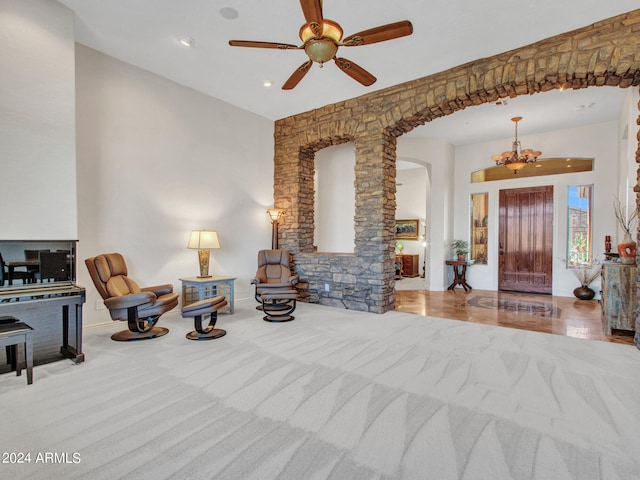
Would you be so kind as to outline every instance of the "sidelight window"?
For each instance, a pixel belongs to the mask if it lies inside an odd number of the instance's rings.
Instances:
[[[568,186],[568,208],[567,261],[567,267],[591,263],[592,257],[592,224],[591,220],[592,212],[593,190],[593,185]]]

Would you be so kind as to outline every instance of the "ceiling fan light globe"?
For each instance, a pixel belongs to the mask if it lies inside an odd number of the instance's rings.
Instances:
[[[329,39],[323,39],[315,40],[311,39],[305,46],[305,51],[310,59],[313,61],[321,64],[330,60],[334,57],[337,51],[338,47],[336,43]]]

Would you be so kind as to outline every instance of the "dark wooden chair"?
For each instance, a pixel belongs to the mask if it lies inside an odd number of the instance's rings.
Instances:
[[[24,256],[25,260],[39,260],[39,256],[40,252],[50,252],[50,249],[43,249],[39,250],[29,249],[24,249]],[[34,278],[34,282],[39,270],[39,265],[31,266],[26,267],[26,269]]]
[[[61,281],[70,280],[69,264],[68,255],[64,252],[55,252],[41,251],[39,254],[39,277],[41,282],[50,281]]]
[[[32,283],[34,282],[34,276],[31,272],[27,271],[15,271],[14,269],[12,276],[12,281],[21,280],[23,284]],[[8,283],[9,278],[8,275],[8,269],[5,263],[1,253],[0,254],[0,286],[4,286],[6,281]]]

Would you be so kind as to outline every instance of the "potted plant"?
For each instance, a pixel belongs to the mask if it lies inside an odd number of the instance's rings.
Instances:
[[[599,277],[601,273],[601,263],[597,260],[593,260],[588,263],[583,263],[569,267],[579,281],[581,286],[574,289],[573,293],[578,299],[585,300],[589,300],[593,299],[595,295],[595,291],[588,286]]]
[[[457,256],[458,261],[464,261],[466,256],[469,251],[469,245],[468,241],[464,240],[454,240],[451,245],[453,250]]]

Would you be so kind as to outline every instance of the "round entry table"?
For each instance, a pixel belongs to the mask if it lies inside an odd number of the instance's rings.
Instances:
[[[466,260],[458,261],[460,260],[447,260],[444,262],[448,265],[452,266],[454,277],[453,282],[449,285],[448,290],[454,290],[457,285],[459,285],[463,287],[465,291],[469,291],[473,289],[466,281],[466,272],[467,266],[471,264]]]

